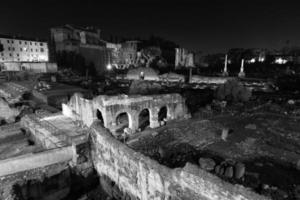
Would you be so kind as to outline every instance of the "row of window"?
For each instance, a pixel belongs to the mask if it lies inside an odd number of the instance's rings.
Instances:
[[[35,44],[33,45],[38,45],[38,42],[34,42],[24,41],[19,41],[19,44],[23,44],[24,42],[25,45],[30,44],[30,45]],[[14,44],[15,40],[7,40],[8,45],[9,43]],[[41,42],[40,41],[39,45],[42,46],[45,44]]]
[[[31,59],[27,58],[26,61],[38,61],[38,59],[34,59],[34,58]],[[5,58],[1,58],[0,56],[0,61],[5,61]],[[21,61],[21,59],[19,58],[16,59],[17,61]],[[23,63],[25,60],[26,59],[22,59]],[[14,60],[15,60],[15,59],[14,58]]]
[[[34,55],[36,54],[31,54],[28,56],[35,57],[39,57],[39,55],[38,54]],[[11,53],[7,54],[11,57],[14,55],[12,53]],[[18,52],[17,54],[15,54],[18,58],[20,55]],[[1,53],[1,57],[4,57],[4,53]]]
[[[29,50],[29,48],[23,47],[25,48],[20,48],[20,51],[24,51],[23,50],[28,52]],[[15,47],[8,47],[8,51],[15,51]],[[44,52],[44,48],[40,48],[40,52]],[[33,50],[31,47],[30,51],[33,52]],[[36,52],[38,52],[38,49],[35,49]]]

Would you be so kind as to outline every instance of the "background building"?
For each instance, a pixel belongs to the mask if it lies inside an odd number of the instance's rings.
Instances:
[[[15,37],[6,35],[0,35],[0,62],[48,62],[49,60],[49,53],[48,46],[47,42],[44,42],[35,40],[31,40],[19,37]]]
[[[186,67],[194,67],[194,54],[190,52],[186,49],[182,48],[176,48],[175,59],[175,68]]]
[[[63,26],[51,28],[51,39],[56,53],[63,52],[75,53],[81,56],[85,59],[85,64],[89,65],[93,64],[98,74],[102,74],[106,68],[106,66],[112,62],[111,49],[106,47],[106,42],[101,39],[100,34],[101,30],[93,27],[88,27],[86,28],[68,25]]]

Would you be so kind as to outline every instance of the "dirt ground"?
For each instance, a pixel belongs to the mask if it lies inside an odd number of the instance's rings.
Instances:
[[[147,130],[141,133],[140,136],[128,141],[128,145],[134,149],[143,153],[155,159],[159,162],[172,168],[184,166],[186,162],[191,162],[199,165],[199,158],[209,158],[213,160],[215,164],[213,170],[208,170],[221,178],[234,184],[238,183],[251,188],[257,192],[271,197],[274,199],[300,199],[299,191],[300,187],[300,119],[297,115],[293,114],[296,109],[288,109],[280,105],[270,103],[262,104],[257,104],[252,102],[252,104],[247,106],[243,105],[243,112],[236,107],[227,108],[227,110],[220,112],[211,114],[212,110],[206,108],[196,114],[194,118],[189,120],[172,122],[167,123],[167,125],[154,130]],[[224,170],[231,166],[235,166],[236,162],[245,164],[245,173],[242,179],[236,179],[231,175],[219,173],[216,169],[217,166],[227,166]],[[228,130],[228,136],[222,139],[222,130]]]

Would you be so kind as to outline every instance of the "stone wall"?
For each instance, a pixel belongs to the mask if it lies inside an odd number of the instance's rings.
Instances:
[[[4,99],[0,98],[0,119],[4,119],[9,122],[13,122],[15,121],[15,117],[16,117],[20,114],[21,110],[22,109],[15,108],[10,106]]]
[[[267,198],[259,195],[240,185],[233,185],[222,180],[217,177],[202,170],[197,166],[188,163],[184,168],[171,169],[156,162],[138,152],[136,152],[111,136],[110,132],[98,123],[94,123],[91,127],[91,152],[94,165],[100,176],[106,176],[117,185],[126,197],[130,196],[133,199],[147,200],[154,199],[160,200],[171,199],[220,200],[262,200]]]
[[[61,173],[64,171],[69,169],[68,162],[59,162],[61,163],[56,163],[52,165],[44,166],[46,167],[34,168],[35,169],[20,172],[4,176],[1,177],[0,182],[0,199],[10,200],[14,200],[19,199],[19,196],[16,190],[16,186],[21,186],[25,185],[29,182],[32,181],[41,182],[41,183],[46,179],[50,177],[52,177]],[[50,194],[46,192],[44,192],[42,196],[46,199],[50,195],[54,196],[53,195],[54,191],[52,190],[52,194]],[[29,192],[29,190],[36,190],[41,188],[28,188],[27,192]],[[64,192],[67,193],[69,189],[65,187],[66,188],[62,188],[63,190],[67,189],[68,190]],[[47,199],[50,200],[50,198]]]
[[[21,120],[21,125],[29,130],[36,142],[42,146],[46,149],[52,149],[64,147],[70,145],[64,141],[68,140],[66,138],[67,136],[63,134],[60,134],[60,130],[48,123],[44,122],[46,121],[41,121],[33,114],[29,115],[25,115]]]
[[[68,162],[73,160],[74,150],[72,146],[61,148],[50,150],[38,153],[28,154],[7,159],[3,160],[0,161],[0,177],[4,176],[34,169],[51,165],[62,162]]]
[[[230,77],[210,77],[195,75],[194,74],[191,78],[191,83],[195,83],[212,84],[223,84],[229,80],[232,80],[236,78]]]

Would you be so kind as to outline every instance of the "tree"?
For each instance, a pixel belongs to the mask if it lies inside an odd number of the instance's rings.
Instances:
[[[146,67],[149,67],[152,62],[154,62],[155,59],[161,56],[161,49],[158,47],[150,47],[143,49],[141,52],[143,59],[145,59],[146,63],[145,61]]]
[[[59,52],[56,54],[56,58],[58,66],[62,68],[67,68],[71,69],[76,72],[84,76],[86,75],[87,69],[90,76],[96,75],[96,71],[94,63],[86,63],[86,62],[85,58],[81,55],[77,53],[72,52],[62,51],[63,52]]]

